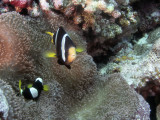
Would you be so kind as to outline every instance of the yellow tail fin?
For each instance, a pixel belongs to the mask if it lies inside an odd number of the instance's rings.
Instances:
[[[50,34],[48,35],[52,36],[52,38],[51,42],[54,43],[53,40],[54,33],[48,32],[45,33]]]
[[[45,57],[51,58],[52,57],[56,57],[56,53],[52,52],[46,52],[45,55]]]
[[[80,53],[78,52],[83,52],[85,50],[81,47],[77,47],[76,50],[76,52]]]
[[[43,85],[43,90],[45,91],[49,91],[49,86],[47,85]]]
[[[20,95],[21,93],[21,87],[22,83],[20,79],[19,81],[19,85]]]

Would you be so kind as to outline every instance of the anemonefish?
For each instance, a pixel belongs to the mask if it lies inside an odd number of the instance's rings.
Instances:
[[[49,90],[49,87],[47,85],[43,85],[43,81],[42,78],[37,78],[33,84],[34,85],[30,84],[24,88],[24,90],[21,89],[21,79],[19,82],[19,86],[20,94],[24,96],[25,99],[35,99],[39,98],[40,95],[42,90],[47,91]]]
[[[59,27],[55,34],[50,32],[45,32],[48,34],[52,36],[53,37],[52,41],[56,48],[56,54],[53,52],[48,52],[46,53],[46,57],[56,57],[58,58],[57,62],[61,65],[65,65],[68,69],[71,69],[71,66],[70,66],[73,61],[75,60],[77,55],[76,52],[81,52],[84,50],[81,48],[76,48],[76,46],[73,42],[70,37],[63,28],[64,27]]]

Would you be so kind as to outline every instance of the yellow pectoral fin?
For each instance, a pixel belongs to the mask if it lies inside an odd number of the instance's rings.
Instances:
[[[32,84],[28,84],[27,87],[30,88],[32,87]]]
[[[43,85],[43,90],[45,91],[49,91],[49,86],[47,85]]]
[[[76,52],[80,53],[78,52],[83,52],[85,50],[81,47],[77,47],[76,50]]]
[[[52,52],[46,52],[45,55],[45,57],[51,58],[52,57],[56,57],[56,53]]]

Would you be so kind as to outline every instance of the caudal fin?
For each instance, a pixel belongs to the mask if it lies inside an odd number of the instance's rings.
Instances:
[[[85,50],[81,47],[77,47],[76,49],[76,53],[77,51],[79,53],[84,51]]]
[[[43,85],[43,90],[45,91],[49,91],[49,86],[47,85]]]

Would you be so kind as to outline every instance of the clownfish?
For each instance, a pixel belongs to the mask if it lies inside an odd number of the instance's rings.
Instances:
[[[56,57],[58,58],[57,62],[59,63],[57,64],[64,65],[69,69],[71,69],[71,66],[70,66],[73,61],[75,60],[77,55],[76,52],[81,52],[84,50],[81,48],[76,48],[76,45],[75,45],[70,37],[63,28],[64,27],[59,27],[55,34],[50,32],[45,32],[48,34],[51,36],[52,36],[53,39],[50,41],[55,45],[56,49],[56,53],[52,52],[48,52],[44,55],[47,57]]]
[[[42,78],[37,78],[33,84],[34,85],[30,84],[24,88],[24,90],[21,89],[21,84],[22,84],[20,79],[19,81],[19,86],[20,94],[24,96],[25,99],[35,99],[39,98],[40,95],[42,90],[47,91],[49,90],[49,86],[45,85],[43,85],[43,81]]]

